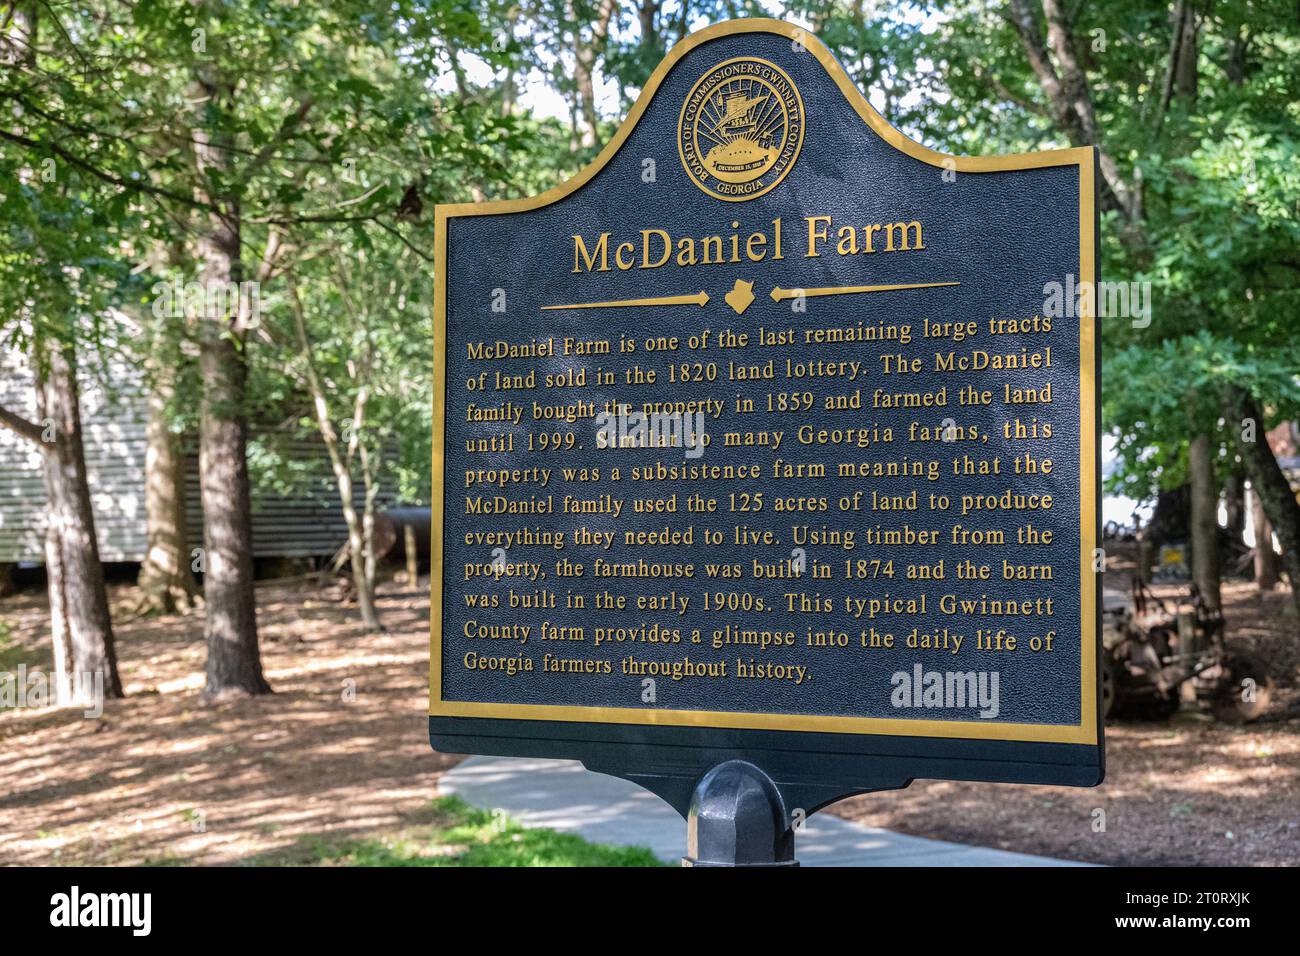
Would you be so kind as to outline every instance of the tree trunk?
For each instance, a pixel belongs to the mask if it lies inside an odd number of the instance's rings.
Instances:
[[[332,438],[326,438],[327,446],[330,450],[346,524],[348,529],[350,566],[358,601],[358,607],[363,623],[367,630],[374,632],[382,629],[375,604],[372,569],[373,541],[373,521],[368,508],[364,518],[357,514],[353,497],[353,483],[349,469],[338,453],[337,440],[326,418],[322,428],[323,436],[328,431]],[[316,400],[318,410],[325,409],[323,393]]]
[[[1226,521],[1226,529],[1234,546],[1244,547],[1244,534],[1246,522],[1246,505],[1243,479],[1240,474],[1230,474],[1225,482],[1223,492]]]
[[[1255,539],[1254,556],[1254,572],[1256,587],[1262,592],[1272,591],[1280,581],[1277,555],[1273,547],[1273,530],[1264,509],[1261,497],[1252,485],[1250,492],[1251,513]]]
[[[1150,542],[1156,549],[1165,544],[1186,544],[1190,536],[1189,526],[1190,506],[1189,486],[1183,485],[1176,488],[1159,490],[1156,503],[1151,520],[1144,530],[1144,539]]]
[[[358,602],[358,608],[363,624],[369,632],[383,629],[375,605],[373,581],[368,574],[368,555],[372,554],[369,514],[364,522],[354,506],[352,478],[348,470],[340,458],[335,466],[336,478],[348,532],[350,567]],[[337,458],[336,451],[330,458]]]
[[[406,524],[403,529],[404,539],[404,548],[407,582],[407,586],[414,587],[418,580],[418,570],[419,564],[418,547],[414,529],[410,524]]]
[[[327,392],[315,366],[303,308],[294,279],[291,274],[287,280],[288,295],[307,386],[312,397],[318,430],[325,445],[335,477],[347,530],[350,569],[357,594],[359,612],[366,629],[373,632],[383,629],[374,602],[373,574],[368,574],[368,562],[373,565],[373,522],[369,507],[364,521],[356,512],[353,481],[350,469],[351,448],[346,460],[341,450],[339,436],[333,424]],[[359,431],[364,421],[368,391],[363,387],[359,392],[353,410],[353,435],[349,442],[360,444]]]
[[[53,435],[8,413],[1,416],[6,424],[37,444],[42,453],[42,468],[47,500],[46,552],[52,639],[56,672],[56,702],[97,706],[96,695],[123,697],[117,670],[114,641],[87,480],[83,448],[75,354],[71,346],[39,336],[33,351],[38,418],[53,425]],[[36,4],[10,4],[4,32],[0,34],[0,63],[20,63],[35,73],[37,44]]]
[[[501,87],[501,115],[506,118],[513,114],[517,103],[518,89],[516,74],[515,58],[511,56],[510,65],[506,68]],[[514,38],[515,30],[521,14],[520,6],[512,4],[506,14],[505,38],[509,40]]]
[[[359,608],[363,623],[369,631],[381,631],[382,627],[376,608],[374,596],[373,562],[370,556],[372,549],[370,542],[374,539],[369,529],[373,525],[367,515],[357,542],[357,549],[352,556],[352,569],[354,580],[358,593]]]
[[[262,673],[256,625],[250,490],[246,453],[247,439],[244,408],[246,376],[244,358],[222,316],[207,315],[201,320],[200,369],[204,384],[200,433],[201,494],[204,514],[204,592],[208,656],[206,693],[216,696],[231,691],[256,694],[270,691]],[[212,233],[199,242],[206,260],[205,283],[230,282],[239,247],[238,232],[215,222]]]
[[[79,405],[79,391],[70,348],[54,343],[38,351],[38,374],[39,415],[53,425],[53,440],[41,443],[51,523],[58,541],[60,596],[51,591],[51,609],[61,604],[65,613],[67,639],[71,654],[69,673],[78,692],[76,703],[93,704],[94,681],[101,680],[105,697],[124,696],[117,669],[113,634],[85,466]]]
[[[373,599],[376,589],[376,575],[377,565],[375,551],[375,506],[378,488],[369,454],[364,444],[360,444],[359,451],[362,471],[364,499],[363,508],[363,544],[365,559],[365,575],[369,591]]]
[[[1073,33],[1074,19],[1057,0],[1040,0],[1047,27],[1046,43],[1030,0],[1009,0],[1010,22],[1019,35],[1029,63],[1048,102],[1048,110],[1057,129],[1072,145],[1094,145],[1098,147],[1098,162],[1103,181],[1102,201],[1109,208],[1116,208],[1130,223],[1142,219],[1141,191],[1123,179],[1116,160],[1102,144],[1086,74],[1080,65],[1076,52]]]
[[[1221,581],[1217,537],[1218,492],[1210,439],[1205,435],[1197,435],[1190,442],[1188,457],[1188,465],[1191,488],[1191,553],[1193,578],[1208,607],[1221,608]]]
[[[1198,44],[1199,24],[1195,10],[1189,10],[1183,20],[1181,33],[1178,39],[1179,50],[1174,80],[1179,95],[1192,100],[1196,99],[1198,92]]]
[[[73,657],[68,627],[61,540],[55,521],[49,520],[46,527],[45,538],[46,575],[53,664],[55,672],[55,701],[60,707],[73,703],[72,692]],[[47,502],[52,502],[55,497],[50,469],[42,467]],[[41,396],[37,404],[43,408],[44,400]]]
[[[662,0],[640,0],[638,7],[638,16],[641,34],[641,45],[646,46],[652,46],[657,42],[656,19]]]
[[[185,508],[185,474],[179,439],[169,428],[168,410],[174,391],[174,371],[165,359],[160,361],[154,358],[148,402],[147,445],[145,470],[146,553],[139,575],[139,584],[144,593],[145,608],[160,613],[187,612],[193,608],[197,588],[190,569]]]
[[[1226,393],[1226,417],[1237,437],[1238,449],[1250,481],[1259,494],[1267,517],[1282,546],[1282,561],[1288,576],[1296,615],[1300,620],[1300,504],[1264,437],[1264,418],[1257,401],[1251,394],[1235,386],[1229,386]],[[1250,419],[1255,423],[1256,441],[1245,441],[1237,424]]]
[[[210,698],[232,693],[259,694],[271,691],[262,673],[257,631],[252,548],[250,487],[247,463],[245,320],[240,303],[222,313],[214,307],[224,297],[208,293],[199,319],[199,365],[203,386],[200,432],[200,478],[204,523],[204,564],[205,634],[208,651],[205,692]],[[242,279],[239,201],[233,195],[205,195],[216,210],[208,214],[197,243],[204,291],[237,288]],[[217,183],[230,183],[231,140],[221,127],[222,108],[232,88],[204,66],[197,71],[197,110],[201,120],[193,131],[194,151],[200,173]]]
[[[598,138],[598,116],[595,100],[594,84],[596,59],[603,53],[607,41],[610,22],[616,5],[614,0],[599,0],[590,40],[584,41],[580,24],[575,20],[573,27],[573,35],[575,54],[575,90],[583,122],[580,145],[584,148],[594,148]]]

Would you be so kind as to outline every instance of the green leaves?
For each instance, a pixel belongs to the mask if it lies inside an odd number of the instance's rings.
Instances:
[[[1194,431],[1208,434],[1221,444],[1224,468],[1232,461],[1231,431],[1241,424],[1221,421],[1225,386],[1231,384],[1266,397],[1275,420],[1257,425],[1260,435],[1277,420],[1300,417],[1300,339],[1277,346],[1264,347],[1203,330],[1195,334],[1161,341],[1156,345],[1134,344],[1111,356],[1103,371],[1103,421],[1115,440],[1118,462],[1106,488],[1140,500],[1151,496],[1158,487],[1174,487],[1184,480],[1186,438]]]
[[[195,220],[208,214],[205,195],[239,201],[247,268],[252,271],[274,232],[290,249],[265,280],[267,299],[283,291],[284,269],[295,271],[323,371],[342,397],[357,387],[357,302],[371,305],[366,343],[393,373],[379,383],[374,426],[391,434],[424,435],[429,393],[427,299],[430,292],[431,208],[436,202],[535,195],[575,172],[597,147],[578,148],[573,124],[530,114],[514,94],[545,79],[549,98],[577,112],[572,68],[576,35],[589,40],[597,13],[595,0],[520,5],[511,0],[335,0],[297,4],[274,0],[138,0],[129,4],[94,1],[77,8],[46,6],[35,66],[0,74],[0,129],[23,139],[0,139],[0,341],[21,341],[35,322],[55,335],[75,335],[82,317],[128,300],[147,311],[147,289],[173,267],[195,278],[189,265]],[[1143,196],[1143,213],[1135,223],[1108,212],[1102,223],[1103,280],[1151,283],[1152,323],[1147,329],[1108,319],[1103,334],[1105,424],[1119,439],[1123,464],[1115,480],[1149,487],[1176,477],[1189,429],[1217,417],[1217,391],[1227,380],[1246,384],[1278,414],[1294,407],[1300,310],[1300,31],[1289,0],[1198,7],[1195,87],[1163,94],[1170,50],[1171,6],[1166,0],[1092,0],[1071,6],[1073,43],[1089,84],[1104,148]],[[984,155],[1068,145],[1004,2],[945,0],[937,3],[835,4],[789,0],[777,12],[810,24],[893,123],[928,145],[951,152]],[[616,7],[607,43],[592,52],[598,76],[614,79],[626,106],[673,43],[704,22],[769,12],[754,0],[706,0],[647,8]],[[297,419],[306,408],[275,311],[249,345],[253,390],[267,419]],[[222,135],[224,162],[206,170],[195,165],[194,139]],[[408,487],[418,493],[429,456],[411,446]],[[165,328],[183,352],[183,322]],[[220,82],[206,96],[195,78]],[[346,279],[337,262],[355,264]]]

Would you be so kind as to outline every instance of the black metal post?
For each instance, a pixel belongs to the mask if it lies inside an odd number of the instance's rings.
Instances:
[[[687,819],[688,837],[688,854],[683,860],[683,866],[727,867],[750,866],[799,866],[794,854],[794,833],[779,789],[763,770],[747,761],[730,760],[714,767],[703,776],[693,793]]]

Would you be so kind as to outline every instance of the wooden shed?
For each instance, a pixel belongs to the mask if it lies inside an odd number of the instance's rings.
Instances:
[[[110,392],[96,380],[102,376],[81,375],[81,406],[86,463],[101,559],[106,562],[138,562],[145,554],[145,471],[147,409],[139,372],[125,363],[112,361],[103,379],[114,383]],[[254,482],[252,493],[254,557],[261,558],[327,557],[347,541],[347,531],[325,447],[320,438],[289,438],[254,427],[249,441],[254,454],[264,448],[293,464],[294,481],[273,491]],[[43,563],[46,504],[39,450],[8,430],[0,427],[0,564]],[[36,416],[32,379],[26,356],[11,350],[0,352],[0,403],[34,420]],[[186,501],[190,548],[203,543],[197,453],[186,455]],[[379,511],[394,503],[393,490],[381,490],[376,505]],[[358,488],[355,503],[360,510],[364,497]]]

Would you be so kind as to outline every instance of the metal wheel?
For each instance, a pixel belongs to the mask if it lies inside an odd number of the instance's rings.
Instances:
[[[1224,666],[1229,676],[1221,691],[1215,698],[1213,707],[1216,717],[1226,722],[1245,723],[1256,720],[1267,712],[1271,699],[1273,682],[1267,666],[1259,657],[1249,652],[1228,647],[1224,661]]]

